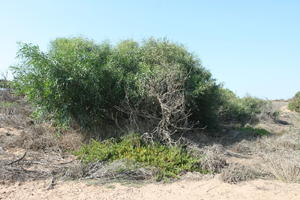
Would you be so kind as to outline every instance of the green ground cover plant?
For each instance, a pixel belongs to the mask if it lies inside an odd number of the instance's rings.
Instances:
[[[156,178],[159,180],[167,178],[172,178],[176,177],[182,173],[190,171],[207,172],[199,167],[200,160],[201,159],[191,155],[187,150],[179,146],[167,146],[157,143],[148,143],[143,141],[140,136],[135,134],[131,134],[117,139],[112,139],[106,140],[101,142],[94,140],[89,144],[82,146],[80,150],[74,153],[82,162],[87,163],[95,162],[100,161],[112,162],[112,161],[125,159],[134,161],[146,167],[153,167],[157,169],[157,173]]]

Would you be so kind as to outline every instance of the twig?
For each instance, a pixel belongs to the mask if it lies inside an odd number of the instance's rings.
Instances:
[[[206,191],[207,193],[212,190],[220,186],[217,186],[219,185],[215,186],[211,188]]]
[[[5,165],[11,165],[20,161],[25,158],[25,157],[27,153],[27,152],[26,150],[22,157],[18,158],[18,159],[11,162]]]
[[[55,177],[53,176],[48,187],[45,189],[49,190],[53,189],[56,183],[55,182]]]

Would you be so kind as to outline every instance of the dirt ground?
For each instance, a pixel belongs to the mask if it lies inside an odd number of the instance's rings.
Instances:
[[[43,199],[56,200],[56,199],[73,200],[95,199],[100,200],[153,200],[157,199],[162,200],[180,200],[184,199],[189,200],[233,200],[237,199],[250,200],[300,200],[300,184],[290,184],[277,181],[257,180],[245,182],[237,184],[231,184],[225,183],[219,180],[218,176],[207,180],[184,180],[172,183],[164,184],[148,184],[140,186],[131,186],[118,184],[102,185],[97,185],[86,182],[81,182],[75,181],[58,183],[52,191],[46,189],[51,179],[40,181],[29,182],[7,186],[0,186],[0,199],[14,200],[39,200]]]
[[[20,110],[7,108],[0,111],[0,200],[18,199],[27,200],[55,199],[76,200],[92,199],[107,200],[142,200],[152,199],[167,200],[179,200],[184,199],[189,200],[233,200],[237,199],[250,200],[300,200],[300,183],[289,183],[272,179],[262,178],[231,184],[221,181],[221,174],[211,175],[202,175],[188,174],[180,180],[170,183],[158,183],[128,184],[114,183],[100,184],[93,180],[64,181],[60,179],[56,180],[57,175],[76,163],[74,156],[60,151],[60,145],[70,144],[71,139],[75,139],[72,143],[76,146],[78,142],[75,137],[71,135],[67,136],[65,141],[56,141],[51,137],[46,129],[32,123]],[[230,130],[226,136],[218,139],[218,143],[222,156],[226,156],[227,163],[238,163],[248,166],[259,166],[265,164],[259,153],[253,153],[256,147],[259,151],[268,143],[268,151],[273,152],[273,148],[277,149],[281,147],[299,150],[295,142],[297,138],[284,137],[285,132],[295,131],[298,138],[300,131],[300,116],[288,110],[286,102],[275,102],[275,106],[281,111],[279,123],[262,123],[257,126],[265,128],[279,135],[278,137],[272,139],[253,141],[249,140],[238,132]],[[293,169],[293,173],[300,175],[300,167],[296,162],[296,169],[294,163],[284,166],[288,169]],[[273,147],[273,143],[277,145]],[[71,149],[74,147],[67,147]]]

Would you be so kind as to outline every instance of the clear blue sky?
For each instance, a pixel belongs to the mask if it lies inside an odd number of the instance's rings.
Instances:
[[[300,89],[300,0],[253,0],[249,1],[237,0],[221,0],[217,1],[211,0],[204,1],[200,0],[147,0],[109,0],[105,1],[89,0],[0,0],[0,72],[7,70],[8,66],[16,62],[15,56],[17,49],[16,41],[30,42],[38,44],[42,49],[46,49],[49,42],[57,37],[84,36],[100,42],[107,39],[114,43],[123,39],[132,39],[141,40],[150,36],[159,37],[166,37],[172,40],[183,44],[192,52],[199,56],[204,66],[208,68],[219,82],[223,82],[225,86],[242,96],[248,93],[254,96],[271,99],[290,98]]]

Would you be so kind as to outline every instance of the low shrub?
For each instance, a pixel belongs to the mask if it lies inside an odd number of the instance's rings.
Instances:
[[[222,181],[227,182],[225,183],[235,184],[244,181],[252,180],[258,178],[262,176],[263,175],[259,172],[249,167],[242,165],[238,163],[233,163],[223,170],[220,177]]]
[[[300,165],[299,152],[291,151],[293,152],[283,151],[278,151],[275,153],[269,153],[265,155],[263,157],[265,161],[267,170],[275,177],[279,180],[287,182],[292,182],[299,183],[300,181]]]
[[[130,134],[119,139],[111,139],[100,142],[93,139],[90,144],[82,146],[80,150],[74,153],[82,162],[86,163],[90,163],[100,161],[104,161],[111,162],[116,160],[125,159],[131,160],[135,162],[139,163],[147,167],[155,167],[158,171],[156,176],[158,180],[169,178],[176,177],[182,173],[189,171],[193,171],[206,172],[198,167],[200,159],[192,156],[188,151],[183,148],[174,146],[168,146],[162,145],[158,143],[150,144],[143,141],[140,136],[134,134]]]
[[[247,123],[252,123],[257,121],[258,119],[258,115],[261,114],[265,107],[267,106],[268,102],[254,97],[248,96],[241,98],[237,97],[233,92],[227,89],[221,89],[220,92],[221,99],[221,103],[219,111],[219,117],[221,121],[226,123],[231,122],[241,123],[243,125]]]
[[[288,105],[289,109],[293,111],[300,112],[300,92],[298,92],[289,103]]]

